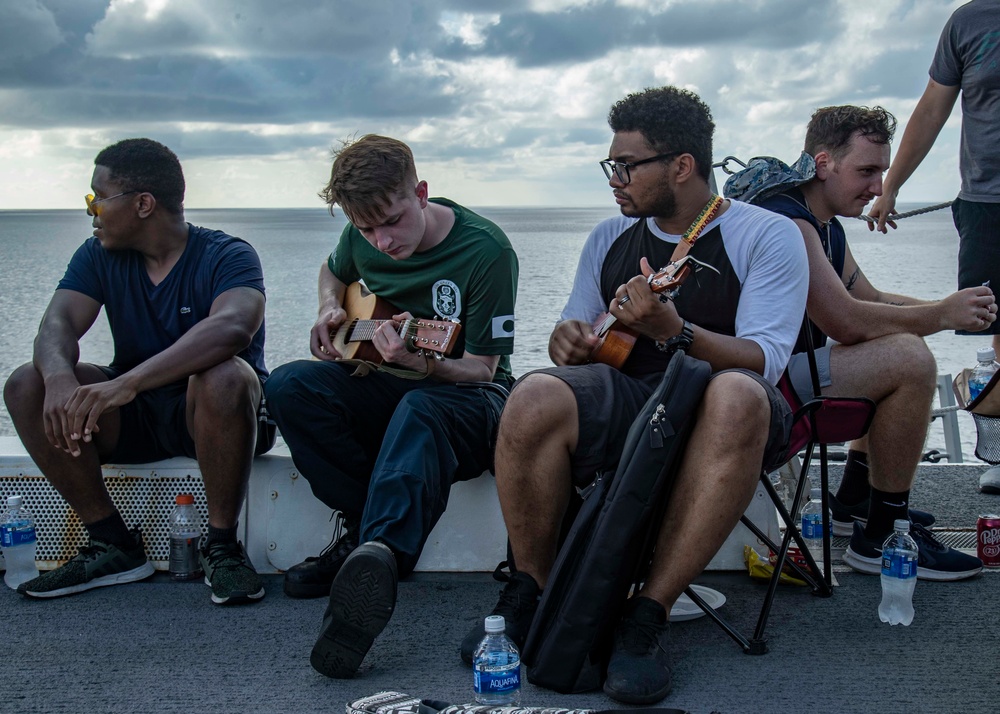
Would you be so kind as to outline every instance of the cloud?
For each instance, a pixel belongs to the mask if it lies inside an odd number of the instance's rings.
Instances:
[[[3,19],[0,23],[0,67],[16,60],[27,60],[46,54],[61,43],[63,38],[52,12],[37,0],[3,0],[0,4],[0,15]]]
[[[58,166],[60,153],[82,161],[117,137],[144,135],[157,137],[191,159],[226,168],[227,180],[240,181],[239,160],[252,161],[255,173],[272,157],[289,176],[293,161],[325,161],[330,144],[353,133],[383,132],[410,141],[425,171],[503,204],[510,195],[545,203],[580,202],[607,191],[595,162],[605,156],[611,136],[605,120],[609,106],[628,92],[671,83],[697,91],[714,110],[717,154],[797,156],[806,120],[816,107],[839,103],[884,104],[904,122],[926,81],[926,71],[943,24],[955,5],[913,0],[881,0],[875,13],[870,0],[410,0],[342,0],[316,3],[251,0],[0,0],[7,20],[0,29],[0,138],[26,150],[26,159]],[[315,190],[304,192],[298,205],[313,205]],[[949,125],[940,145],[954,140]]]

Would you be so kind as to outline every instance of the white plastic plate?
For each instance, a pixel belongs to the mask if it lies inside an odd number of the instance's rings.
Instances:
[[[670,613],[670,622],[678,622],[696,619],[705,616],[704,611],[693,602],[686,594],[682,593],[673,606]],[[701,585],[694,584],[690,586],[714,611],[725,605],[726,597],[721,592]]]

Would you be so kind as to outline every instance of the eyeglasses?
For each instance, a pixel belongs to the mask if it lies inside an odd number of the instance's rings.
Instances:
[[[685,152],[680,151],[675,151],[632,162],[617,162],[609,158],[599,162],[609,180],[614,176],[624,185],[630,184],[630,169],[645,164],[657,161],[671,159]]]
[[[99,204],[122,196],[140,192],[135,190],[127,191],[111,196],[105,198],[95,199],[94,194],[87,194],[85,197],[88,215],[97,216],[101,214],[102,208]]]

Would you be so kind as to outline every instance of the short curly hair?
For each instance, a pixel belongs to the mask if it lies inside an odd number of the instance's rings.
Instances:
[[[110,170],[110,179],[124,190],[149,193],[155,197],[158,205],[173,214],[182,214],[185,191],[185,182],[181,165],[176,154],[163,144],[147,138],[132,138],[120,141],[103,149],[95,158],[94,166],[102,166]]]
[[[898,122],[891,113],[879,106],[870,108],[862,106],[844,105],[820,108],[814,112],[807,127],[804,151],[814,156],[824,150],[829,151],[835,159],[841,159],[847,152],[853,137],[858,133],[876,144],[887,144],[891,142]]]
[[[608,116],[608,122],[614,133],[634,131],[641,133],[653,150],[659,153],[681,152],[690,154],[694,157],[699,175],[707,181],[711,173],[713,132],[715,127],[709,107],[693,92],[671,86],[664,86],[630,94],[613,105]]]
[[[319,195],[328,204],[332,214],[334,204],[339,204],[347,217],[353,223],[376,224],[383,220],[385,208],[391,204],[394,195],[410,183],[416,185],[417,177],[413,155],[408,145],[394,138],[370,134],[354,141],[345,140],[339,149],[335,150],[330,180]]]

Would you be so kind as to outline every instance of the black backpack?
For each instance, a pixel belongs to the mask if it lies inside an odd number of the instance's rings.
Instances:
[[[564,693],[584,692],[601,686],[613,634],[631,585],[644,577],[695,413],[711,373],[710,364],[677,351],[672,358],[659,385],[637,416],[628,433],[619,465],[614,474],[602,474],[590,487],[557,557],[521,655],[531,683]]]

